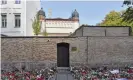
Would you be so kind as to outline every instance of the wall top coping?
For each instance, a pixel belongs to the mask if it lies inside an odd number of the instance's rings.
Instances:
[[[1,38],[75,38],[77,37],[64,36],[1,36]]]
[[[6,36],[2,37],[1,35],[1,39],[8,38],[95,38],[99,37],[104,38],[115,38],[113,37],[118,38],[133,38],[133,36],[73,36],[75,37],[71,36],[54,36],[50,37],[52,36],[47,37],[41,36],[35,36],[37,37],[33,36]]]
[[[85,26],[83,25],[79,27],[76,31],[80,29],[85,27],[90,28],[131,28],[131,26]]]

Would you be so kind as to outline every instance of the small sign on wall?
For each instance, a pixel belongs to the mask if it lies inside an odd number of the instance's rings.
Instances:
[[[77,51],[77,47],[73,47],[72,46],[71,51]]]

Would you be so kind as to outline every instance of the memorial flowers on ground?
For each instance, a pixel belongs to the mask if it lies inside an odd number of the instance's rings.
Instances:
[[[117,68],[113,69],[114,68],[110,69],[104,67],[100,68],[89,68],[85,67],[81,66],[83,67],[72,67],[71,70],[72,74],[75,79],[76,80],[133,80],[133,67],[118,68],[116,69]],[[45,69],[30,71],[25,71],[27,70],[23,71],[2,71],[1,78],[1,80],[49,80],[49,78],[53,77],[54,74],[55,76],[56,70],[55,68],[48,68],[50,69]]]

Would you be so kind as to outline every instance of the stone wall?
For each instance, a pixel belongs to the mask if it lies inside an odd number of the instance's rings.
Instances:
[[[103,27],[83,27],[83,36],[105,36],[105,30],[107,30]]]
[[[115,66],[116,64],[119,65],[127,63],[125,64],[130,64],[132,63],[133,65],[133,37],[88,37],[88,63],[91,64],[101,64],[105,65],[103,64],[111,65]]]
[[[112,26],[104,27],[106,26],[100,27],[95,26],[89,27],[84,26],[79,28],[78,28],[72,36],[80,36],[78,37],[82,36],[86,36],[84,37],[89,36],[129,36],[131,31],[130,32],[130,27],[124,27],[120,26],[114,27],[116,26]]]
[[[2,69],[10,69],[14,66],[20,69],[22,65],[26,65],[26,68],[29,69],[41,68],[45,67],[56,66],[57,56],[57,43],[64,42],[66,42],[70,44],[70,64],[75,66],[80,64],[81,65],[87,65],[91,66],[102,65],[108,65],[133,64],[133,37],[44,37],[40,37],[36,38],[32,37],[13,37],[15,38],[8,37],[4,37],[6,38],[1,38],[1,53]],[[77,49],[76,51],[72,51],[72,47],[76,47]]]
[[[71,62],[84,63],[86,62],[86,56],[87,58],[86,53],[87,53],[86,50],[86,37],[81,37],[77,38],[2,38],[1,43],[1,48],[2,52],[1,56],[2,63],[8,65],[8,63],[12,63],[13,62],[14,64],[18,62],[18,63],[21,62],[27,62],[29,65],[32,61],[33,63],[37,63],[39,64],[40,62],[44,64],[49,65],[49,63],[56,63],[57,59],[57,43],[64,42],[70,43],[70,60]],[[71,51],[71,47],[77,47],[77,51]],[[1,66],[4,67],[4,65]]]
[[[130,32],[129,34],[130,29],[129,31],[130,28],[128,27],[110,27],[112,28],[108,27],[106,29],[106,36],[129,36]]]

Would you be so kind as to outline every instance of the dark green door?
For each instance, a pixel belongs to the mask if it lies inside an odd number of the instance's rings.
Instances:
[[[69,44],[67,43],[58,43],[57,46],[57,66],[60,67],[69,67]]]

